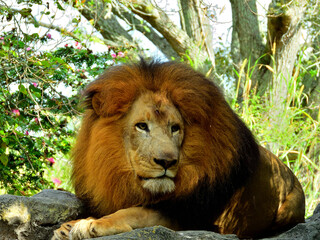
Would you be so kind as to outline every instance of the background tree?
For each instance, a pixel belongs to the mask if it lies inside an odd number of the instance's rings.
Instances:
[[[210,2],[195,0],[190,1],[180,0],[161,9],[157,1],[145,0],[118,1],[114,0],[104,0],[88,1],[64,1],[79,11],[83,17],[87,19],[102,36],[102,41],[113,47],[133,47],[143,52],[143,47],[131,37],[130,32],[135,29],[140,32],[162,51],[167,58],[181,58],[188,61],[197,67],[202,67],[207,72],[215,69],[215,56],[212,41],[213,32],[210,23],[215,20],[215,7]],[[238,1],[230,0],[232,11],[232,18],[233,26],[231,48],[232,60],[238,72],[245,60],[250,64],[246,67],[250,74],[251,86],[262,94],[268,89],[272,88],[275,102],[283,101],[287,99],[288,88],[292,85],[293,67],[303,43],[301,39],[302,27],[308,14],[304,14],[306,9],[306,4],[317,9],[316,2],[311,1],[289,1],[271,0],[267,13],[268,27],[266,31],[261,31],[258,20],[257,1],[253,0],[248,1],[244,0]],[[167,13],[169,9],[176,11],[180,18],[179,22],[173,21]],[[40,19],[34,18],[37,24],[60,30],[53,25],[44,24]],[[62,5],[56,0],[56,4],[63,10]],[[241,89],[246,81],[242,78]]]

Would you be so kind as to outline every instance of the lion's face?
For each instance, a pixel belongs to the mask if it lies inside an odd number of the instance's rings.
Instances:
[[[181,114],[166,96],[159,93],[156,94],[147,92],[143,94],[135,101],[126,117],[125,121],[127,125],[124,138],[126,153],[137,179],[143,188],[151,192],[152,194],[167,193],[174,191],[175,187],[174,179],[178,171],[180,155],[180,148],[182,144],[184,126]]]

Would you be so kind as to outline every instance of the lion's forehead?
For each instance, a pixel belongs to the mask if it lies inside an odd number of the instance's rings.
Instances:
[[[131,117],[140,119],[137,121],[150,120],[156,120],[160,123],[168,124],[168,123],[177,121],[182,122],[182,117],[178,109],[174,105],[168,98],[165,93],[158,93],[146,92],[148,93],[141,94],[133,104],[131,111],[132,115]]]

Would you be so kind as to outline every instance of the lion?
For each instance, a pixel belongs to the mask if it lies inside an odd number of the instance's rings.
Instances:
[[[110,68],[101,76],[87,87],[84,94],[86,109],[73,154],[73,180],[76,196],[83,201],[91,217],[65,223],[55,231],[52,239],[84,239],[127,232],[134,229],[159,225],[175,230],[207,230],[225,234],[235,234],[241,238],[253,238],[271,235],[285,230],[304,221],[305,207],[305,197],[300,183],[288,167],[269,151],[258,145],[251,132],[229,106],[219,88],[203,75],[182,63],[153,61],[148,63],[142,59],[139,63],[115,66]]]

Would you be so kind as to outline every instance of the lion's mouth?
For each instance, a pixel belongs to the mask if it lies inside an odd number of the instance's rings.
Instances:
[[[157,177],[145,177],[139,176],[137,177],[141,180],[147,181],[148,180],[155,180],[159,179],[159,180],[168,178],[169,179],[174,180],[172,178],[167,176],[167,175],[164,174],[164,175]]]
[[[156,178],[150,177],[152,178],[144,177],[140,177],[139,175],[139,179],[141,180],[143,188],[149,191],[153,194],[157,194],[161,193],[163,194],[173,192],[175,188],[175,184],[173,180],[173,178],[171,178],[166,175],[161,175],[163,176],[155,177]]]

